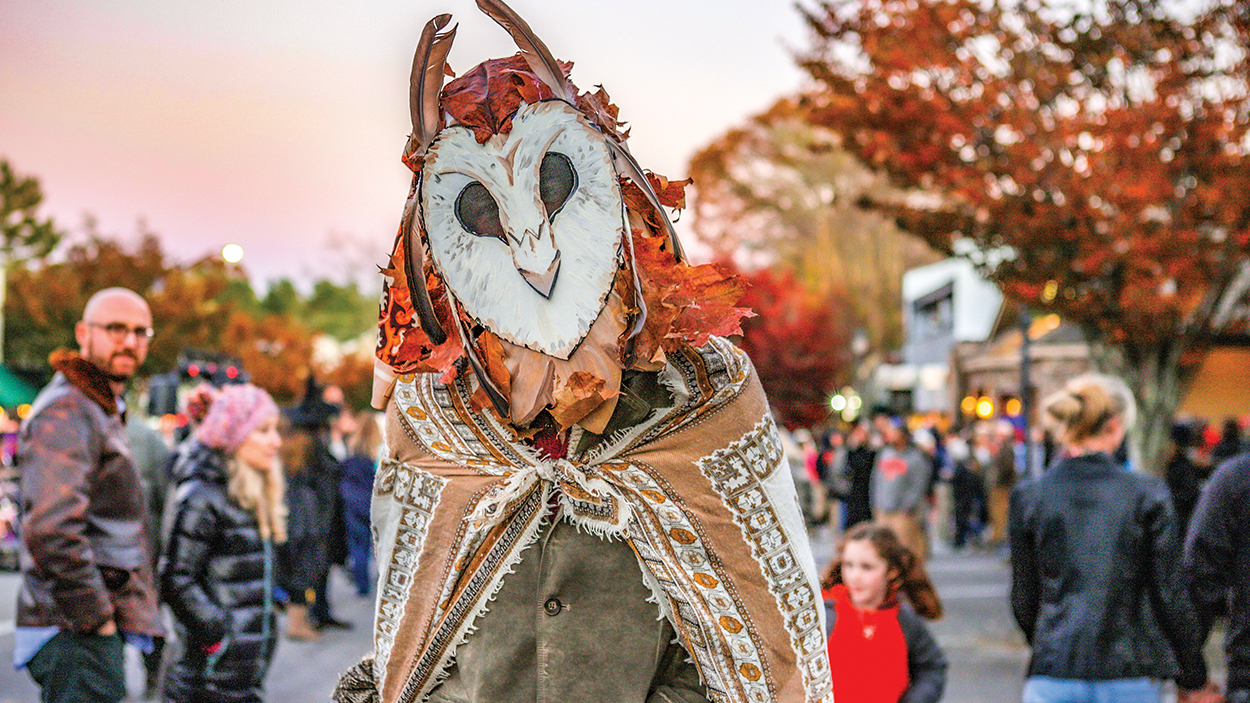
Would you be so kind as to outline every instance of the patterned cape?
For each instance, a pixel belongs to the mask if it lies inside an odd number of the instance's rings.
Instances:
[[[605,538],[625,539],[639,560],[641,575],[695,663],[711,700],[719,702],[787,701],[832,702],[832,695],[817,577],[792,482],[762,388],[746,355],[725,340],[713,337],[704,347],[671,354],[660,379],[676,400],[671,408],[656,408],[646,420],[604,440],[592,451],[571,460],[545,460],[490,414],[470,410],[473,385],[467,374],[445,386],[434,373],[399,376],[387,412],[387,451],[376,480],[373,513],[381,570],[372,671],[365,671],[370,698],[408,703],[422,700],[448,673],[458,644],[470,637],[479,616],[550,517],[549,505],[558,493],[564,519]]]

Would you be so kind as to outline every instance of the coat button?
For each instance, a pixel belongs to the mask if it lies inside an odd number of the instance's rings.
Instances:
[[[561,601],[558,599],[553,597],[546,600],[543,606],[545,613],[550,616],[554,616],[558,615],[562,607]]]

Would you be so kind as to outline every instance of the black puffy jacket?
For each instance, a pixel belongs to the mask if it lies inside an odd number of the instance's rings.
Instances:
[[[255,516],[235,503],[227,493],[227,472],[225,455],[192,439],[181,450],[173,471],[178,484],[173,506],[167,512],[166,545],[161,564],[161,594],[175,615],[179,637],[186,647],[183,658],[171,668],[165,698],[176,701],[259,701],[262,683],[276,644],[277,626],[272,599],[273,549],[261,538]],[[205,648],[220,642],[222,646],[210,654]]]
[[[1011,496],[1010,532],[1013,575],[1011,599],[1015,618],[1033,649],[1028,675],[1089,680],[1147,677],[1173,679],[1184,689],[1200,688],[1207,680],[1198,619],[1179,574],[1180,545],[1175,518],[1166,488],[1159,480],[1122,469],[1103,453],[1066,458],[1038,479],[1017,486]]]

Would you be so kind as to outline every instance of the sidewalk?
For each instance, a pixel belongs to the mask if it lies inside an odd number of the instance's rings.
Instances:
[[[371,636],[373,599],[358,597],[343,572],[336,568],[331,573],[331,602],[337,618],[353,623],[353,630],[324,629],[321,640],[314,642],[297,642],[283,638],[279,642],[272,667],[266,681],[266,700],[275,703],[326,703],[340,675],[372,648]],[[39,691],[25,671],[13,671],[12,664],[14,643],[13,620],[19,576],[15,573],[3,571],[0,575],[0,703],[39,703]],[[141,701],[143,676],[142,665],[137,651],[127,647],[127,661],[130,701]]]

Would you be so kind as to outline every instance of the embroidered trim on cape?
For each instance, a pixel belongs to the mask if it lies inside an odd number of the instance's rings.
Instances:
[[[380,588],[375,628],[375,651],[374,666],[375,680],[384,683],[389,655],[409,597],[412,578],[419,561],[429,524],[448,479],[442,478],[406,464],[384,460],[379,467],[379,475],[375,483],[377,495],[392,495],[394,501],[401,506],[402,513],[385,579]]]
[[[768,577],[766,581],[784,617],[784,624],[798,658],[809,700],[816,700],[830,693],[830,674],[823,629],[817,608],[820,601],[790,539],[782,528],[772,496],[767,488],[768,482],[786,462],[772,414],[765,414],[755,428],[733,443],[698,461],[697,465],[723,498],[751,549],[752,555]]]

